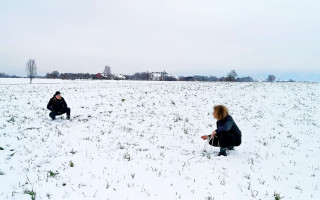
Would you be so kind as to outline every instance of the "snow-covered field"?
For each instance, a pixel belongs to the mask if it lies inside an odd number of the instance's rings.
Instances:
[[[35,79],[33,84],[28,84],[28,79],[0,79],[0,199],[28,200],[33,199],[69,199],[73,200],[90,199],[222,199],[273,199],[277,196],[284,199],[320,199],[320,88],[318,83],[211,83],[189,82],[81,81],[41,80]],[[199,136],[211,133],[215,128],[215,121],[212,116],[212,107],[217,104],[225,104],[241,130],[243,135],[243,143],[225,157],[216,156],[219,150],[206,144]],[[52,121],[45,106],[56,90],[59,90],[71,109],[72,121],[67,121],[64,116]]]

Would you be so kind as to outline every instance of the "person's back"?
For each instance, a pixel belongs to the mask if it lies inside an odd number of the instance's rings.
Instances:
[[[239,136],[241,137],[242,135],[240,130],[237,125],[234,121],[232,117],[233,116],[227,115],[227,117],[222,120],[220,120],[216,122],[217,128],[217,129],[221,128],[220,129],[224,127],[225,125],[230,126],[232,127],[229,129],[224,130],[227,131],[229,130],[235,133]]]

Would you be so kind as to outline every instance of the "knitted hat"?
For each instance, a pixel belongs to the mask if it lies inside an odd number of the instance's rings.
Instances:
[[[60,94],[60,92],[58,91],[56,91],[55,96]]]

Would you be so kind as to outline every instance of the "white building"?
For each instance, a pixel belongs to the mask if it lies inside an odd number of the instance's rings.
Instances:
[[[114,77],[116,80],[125,80],[126,78],[124,75],[120,74],[115,74]]]

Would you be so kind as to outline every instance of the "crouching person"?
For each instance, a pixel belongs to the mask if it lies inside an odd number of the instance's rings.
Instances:
[[[214,106],[213,117],[218,120],[217,121],[217,129],[213,131],[211,135],[205,135],[201,137],[201,138],[205,140],[210,139],[209,144],[216,147],[220,147],[220,151],[218,155],[219,156],[224,155],[222,156],[227,156],[226,150],[233,150],[235,146],[239,146],[241,143],[241,139],[242,135],[241,132],[231,116],[229,114],[227,107],[223,105],[216,105],[218,106]]]
[[[51,111],[49,115],[54,121],[57,115],[61,115],[66,113],[67,115],[67,119],[70,119],[70,113],[71,111],[69,107],[67,107],[67,104],[63,97],[61,97],[61,95],[59,91],[57,91],[53,97],[50,100],[47,106],[47,110],[48,109]]]

